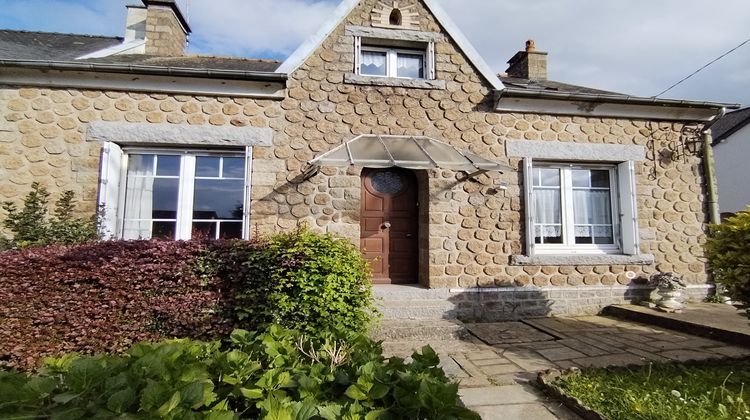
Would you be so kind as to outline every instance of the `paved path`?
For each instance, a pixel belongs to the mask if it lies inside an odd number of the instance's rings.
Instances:
[[[603,317],[585,317],[581,318],[552,318],[492,324],[467,325],[474,335],[463,340],[429,342],[440,355],[444,369],[452,377],[459,381],[461,397],[465,404],[481,414],[483,419],[517,419],[530,420],[579,419],[576,415],[545,396],[533,386],[537,373],[550,368],[593,367],[617,366],[672,361],[704,360],[713,358],[742,357],[750,356],[750,349],[726,345],[724,343],[646,325]],[[420,342],[384,342],[386,353],[405,357],[428,343]]]

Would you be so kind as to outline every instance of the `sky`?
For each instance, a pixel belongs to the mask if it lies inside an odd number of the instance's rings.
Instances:
[[[720,0],[721,8],[710,8],[717,3],[699,0],[437,0],[495,71],[504,72],[507,60],[524,47],[526,39],[535,39],[538,50],[549,52],[549,79],[650,98],[712,60],[750,38],[750,0]],[[189,51],[193,53],[283,59],[318,28],[331,14],[340,0],[178,0],[189,19],[192,29]],[[0,28],[121,36],[124,32],[125,5],[139,0],[0,0]],[[663,96],[670,98],[750,104],[750,42]]]

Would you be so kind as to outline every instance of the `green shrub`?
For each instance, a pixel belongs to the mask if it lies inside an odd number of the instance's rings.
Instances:
[[[314,334],[323,331],[338,331],[342,333],[360,333],[366,330],[375,311],[372,305],[372,290],[368,266],[361,253],[350,241],[328,234],[318,234],[304,227],[291,232],[278,234],[253,243],[243,242],[232,242],[227,246],[215,248],[202,263],[205,272],[231,281],[237,288],[235,313],[242,326],[256,331],[261,325],[276,324]]]
[[[735,300],[750,304],[750,208],[727,219],[723,224],[712,226],[711,234],[707,244],[707,253],[713,272],[716,281],[724,285],[730,297]]]
[[[98,418],[233,419],[244,418],[291,419],[479,419],[477,415],[461,406],[457,393],[457,385],[450,383],[438,365],[438,356],[427,346],[408,363],[396,358],[385,360],[379,344],[360,336],[341,342],[328,335],[310,341],[300,333],[273,326],[266,334],[255,335],[246,331],[235,331],[227,344],[175,340],[157,344],[140,344],[133,347],[126,356],[68,357],[50,360],[39,374],[31,376],[14,373],[0,373],[0,417],[81,419]]]
[[[37,247],[54,244],[65,245],[83,244],[99,239],[99,224],[98,216],[88,219],[77,218],[73,216],[75,208],[75,197],[73,191],[65,191],[56,203],[51,218],[48,209],[50,194],[45,188],[36,182],[32,184],[32,191],[25,197],[23,206],[20,210],[12,201],[3,203],[2,208],[7,214],[2,223],[5,228],[13,234],[12,238],[0,238],[0,249]]]

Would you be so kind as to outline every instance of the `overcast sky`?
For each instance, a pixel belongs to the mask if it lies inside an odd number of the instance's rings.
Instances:
[[[750,38],[750,0],[722,0],[718,2],[697,0],[438,0],[492,67],[499,72],[506,70],[506,62],[530,38],[535,39],[538,49],[549,52],[550,79],[642,96],[653,96],[718,56]],[[193,31],[190,48],[192,53],[284,59],[330,15],[340,0],[179,0],[189,17]],[[0,27],[4,28],[113,35],[123,35],[125,15],[124,0],[0,0]],[[750,104],[750,43],[668,93],[665,97]]]

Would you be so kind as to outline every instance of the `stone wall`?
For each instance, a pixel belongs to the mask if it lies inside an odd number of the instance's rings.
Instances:
[[[170,8],[164,7],[156,7],[152,6],[148,8],[146,22],[146,54],[150,55],[167,56],[178,56],[184,54],[187,41],[187,35],[178,19]]]
[[[425,89],[347,84],[343,80],[354,68],[354,38],[345,34],[345,25],[371,26],[370,17],[377,0],[364,0],[289,80],[287,98],[279,101],[53,89],[1,88],[0,98],[0,198],[19,201],[36,179],[56,191],[71,189],[84,199],[87,211],[94,210],[99,166],[99,144],[83,142],[87,123],[98,120],[182,124],[196,124],[270,127],[275,131],[274,146],[254,148],[251,219],[253,232],[266,233],[293,228],[302,222],[322,231],[338,233],[359,244],[360,194],[360,168],[322,168],[320,174],[306,181],[301,174],[310,159],[361,134],[426,135],[518,169],[518,173],[488,173],[468,182],[463,174],[439,169],[417,173],[420,185],[425,186],[420,195],[420,282],[434,288],[575,287],[627,285],[658,270],[681,273],[689,283],[700,284],[707,281],[702,245],[705,241],[706,219],[700,158],[689,154],[672,161],[660,153],[678,141],[683,125],[660,122],[522,114],[494,113],[491,87],[452,41],[443,38],[435,44],[437,78],[446,82],[446,89]],[[506,157],[505,140],[514,140],[639,145],[648,149],[647,159],[636,166],[642,253],[655,255],[655,265],[550,266],[512,266],[510,260],[524,250],[523,176],[520,159]],[[403,5],[415,4],[421,31],[441,31],[440,27],[417,0],[404,0]],[[497,187],[506,182],[506,191]]]
[[[354,66],[353,37],[346,35],[346,25],[370,26],[370,12],[377,1],[364,0],[301,67],[290,76],[288,97],[281,103],[287,124],[277,136],[275,148],[261,151],[275,171],[255,178],[253,222],[262,232],[293,227],[300,219],[319,229],[342,234],[359,243],[360,178],[358,169],[322,168],[321,174],[305,182],[297,177],[307,160],[361,134],[426,135],[519,169],[515,173],[482,175],[477,182],[466,182],[459,173],[434,169],[427,174],[429,187],[429,232],[421,232],[429,249],[428,264],[422,264],[424,283],[436,288],[470,287],[630,285],[632,276],[645,277],[657,270],[679,272],[689,283],[703,283],[707,280],[702,247],[706,225],[700,159],[689,155],[674,162],[654,163],[654,150],[660,150],[677,141],[683,128],[681,124],[629,120],[493,113],[491,87],[448,38],[436,43],[437,78],[446,81],[446,90],[354,85],[342,83]],[[510,256],[523,253],[524,237],[521,160],[507,158],[504,144],[507,139],[640,145],[648,148],[648,159],[637,166],[642,253],[655,255],[655,265],[557,266],[510,266]],[[440,31],[440,27],[422,5],[413,0],[403,4],[416,4],[421,31]],[[496,188],[503,181],[509,185],[505,192]]]
[[[82,212],[91,213],[95,210],[100,166],[100,144],[96,142],[85,142],[86,125],[95,121],[118,121],[136,123],[162,123],[196,125],[279,128],[281,113],[278,101],[150,94],[64,89],[19,88],[0,85],[0,200],[9,200],[19,203],[29,190],[32,182],[36,181],[46,186],[53,194],[53,201],[64,190],[74,190]],[[267,169],[262,160],[255,165],[260,172]]]

